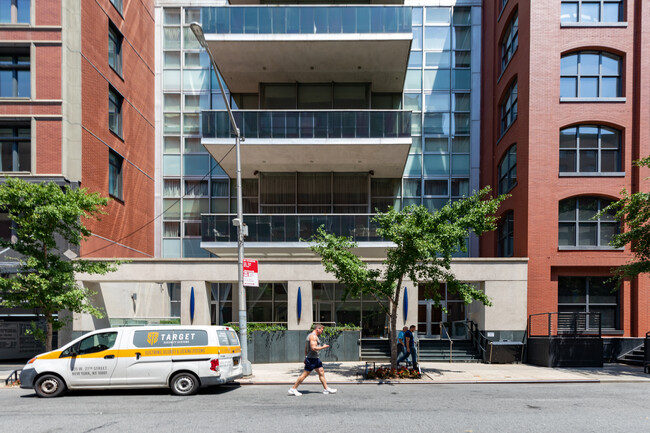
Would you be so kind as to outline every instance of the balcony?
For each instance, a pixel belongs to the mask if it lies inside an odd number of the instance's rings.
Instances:
[[[255,171],[266,172],[290,172],[294,171],[317,172],[331,171],[344,172],[356,172],[373,171],[376,177],[401,178],[412,141],[411,134],[411,112],[399,110],[385,111],[372,110],[358,111],[338,111],[334,110],[314,111],[258,111],[240,110],[233,113],[245,141],[241,145],[242,174],[246,177],[251,177]],[[231,151],[234,141],[227,111],[202,111],[202,143],[230,177],[235,177],[236,164],[235,153]]]
[[[218,63],[223,77],[229,89],[234,93],[256,93],[260,82],[370,82],[374,92],[402,92],[412,37],[411,22],[411,8],[403,6],[324,6],[239,6],[202,8],[203,28],[210,52]]]
[[[376,234],[377,225],[370,220],[375,214],[275,214],[271,215],[249,214],[243,218],[248,228],[248,235],[245,239],[246,257],[281,257],[286,256],[301,257],[312,257],[316,255],[309,248],[311,238],[320,226],[324,226],[327,232],[342,236],[360,244],[355,251],[365,257],[382,257],[385,253],[385,248],[393,245]],[[235,214],[203,214],[201,225],[201,247],[221,257],[237,257],[237,228],[231,224]]]

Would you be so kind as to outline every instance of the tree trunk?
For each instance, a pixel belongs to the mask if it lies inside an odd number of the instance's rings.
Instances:
[[[400,296],[402,279],[400,278],[397,285],[395,292],[394,298],[392,300],[390,319],[390,328],[389,332],[390,338],[391,364],[391,368],[397,368],[397,338],[396,323],[398,307]]]
[[[53,330],[52,319],[53,321],[52,313],[48,312],[46,314],[45,312],[46,326],[46,333],[45,348],[46,352],[52,351]]]

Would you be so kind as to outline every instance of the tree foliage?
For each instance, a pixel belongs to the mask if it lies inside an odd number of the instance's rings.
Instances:
[[[610,245],[621,249],[630,243],[633,256],[633,260],[615,269],[614,276],[620,281],[624,278],[634,278],[640,274],[650,272],[650,192],[639,192],[631,194],[624,189],[621,193],[622,198],[601,211],[597,217],[615,212],[614,217],[617,221],[625,222],[626,230],[613,236]],[[636,166],[650,167],[650,156],[635,162]]]
[[[505,196],[490,198],[490,188],[486,187],[472,196],[448,204],[432,213],[425,206],[409,206],[400,211],[392,209],[374,216],[374,222],[378,225],[377,234],[395,245],[388,248],[381,267],[371,267],[351,250],[358,245],[346,238],[327,233],[322,226],[313,240],[315,244],[310,248],[319,255],[326,271],[346,286],[346,295],[357,297],[362,294],[374,297],[390,318],[391,363],[394,368],[397,359],[396,338],[397,332],[396,328],[397,310],[403,281],[408,279],[416,285],[429,282],[430,292],[426,294],[438,304],[441,299],[440,283],[445,283],[449,291],[457,294],[467,303],[477,300],[488,306],[491,302],[484,293],[470,284],[457,280],[450,268],[453,254],[459,251],[466,252],[466,241],[470,231],[480,236],[483,232],[495,230],[497,219],[494,215]]]
[[[15,233],[14,240],[0,240],[0,246],[10,248],[20,255],[18,262],[18,272],[15,277],[0,279],[0,294],[3,306],[18,308],[33,309],[46,320],[47,329],[44,334],[33,324],[36,337],[44,341],[47,350],[51,350],[53,331],[60,329],[66,323],[56,315],[62,310],[79,313],[89,313],[100,318],[104,314],[87,301],[93,293],[77,284],[74,273],[103,274],[115,270],[118,263],[99,263],[79,259],[69,260],[61,249],[79,245],[91,232],[84,224],[84,220],[97,218],[108,201],[98,193],[90,193],[85,189],[62,188],[54,183],[32,183],[16,178],[6,178],[4,183],[0,185],[0,212],[7,212]]]

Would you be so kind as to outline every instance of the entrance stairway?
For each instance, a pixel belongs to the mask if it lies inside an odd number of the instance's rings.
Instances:
[[[451,357],[451,362],[481,362],[480,355],[470,340],[453,340],[452,349],[450,353],[450,346],[448,340],[420,340],[420,345],[419,360],[423,362],[449,362]]]
[[[644,364],[645,345],[644,344],[624,354],[617,359],[618,362],[630,365],[643,366]]]
[[[418,357],[421,362],[450,362],[450,347],[449,340],[420,339]],[[388,362],[390,359],[390,349],[388,339],[375,339],[365,338],[361,340],[361,360],[368,361]],[[453,348],[451,354],[451,362],[481,362],[481,357],[470,340],[453,340]]]

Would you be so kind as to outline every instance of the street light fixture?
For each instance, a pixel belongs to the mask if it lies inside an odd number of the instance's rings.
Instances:
[[[227,97],[221,82],[221,74],[217,64],[208,47],[201,24],[195,22],[191,22],[190,27],[200,44],[207,52],[213,67],[217,76],[217,80],[230,120],[233,129],[235,133],[236,143],[236,184],[237,218],[233,220],[233,225],[237,226],[238,254],[238,284],[239,306],[239,319],[241,352],[241,359],[243,370],[243,374],[247,376],[252,374],[252,368],[248,359],[247,346],[247,326],[246,295],[243,283],[244,236],[242,193],[240,142],[243,139],[235,120]]]

